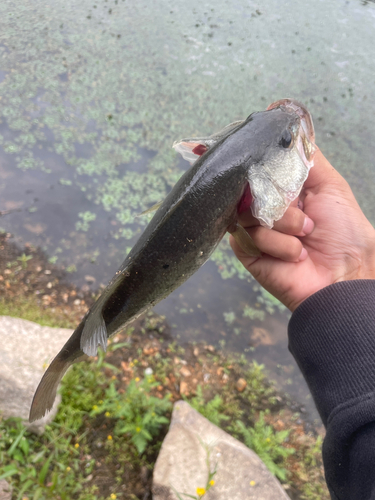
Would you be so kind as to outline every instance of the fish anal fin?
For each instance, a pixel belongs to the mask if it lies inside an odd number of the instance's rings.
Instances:
[[[240,224],[236,223],[234,229],[230,228],[229,232],[234,238],[237,243],[246,254],[252,257],[257,257],[261,256],[261,253],[251,237],[248,233]]]
[[[80,347],[83,352],[89,356],[96,356],[98,347],[100,344],[104,351],[106,351],[108,335],[107,334],[107,330],[101,311],[101,307],[95,308],[95,305],[87,317],[85,322],[80,341]]]

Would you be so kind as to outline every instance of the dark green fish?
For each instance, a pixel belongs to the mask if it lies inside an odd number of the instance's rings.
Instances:
[[[251,206],[254,215],[267,227],[272,227],[274,220],[280,219],[291,201],[297,197],[312,165],[314,132],[310,114],[302,105],[288,98],[271,105],[267,111],[254,113],[244,120],[225,127],[222,131],[207,138],[196,138],[181,140],[173,146],[194,164],[180,179],[158,208],[153,218],[109,284],[87,313],[70,338],[52,362],[43,377],[35,393],[30,412],[31,422],[44,416],[52,407],[59,382],[69,366],[74,362],[96,354],[99,345],[106,349],[107,339],[145,311],[166,297],[205,263],[227,231],[231,232],[244,250],[253,255],[261,255],[247,233],[237,222],[238,214]]]

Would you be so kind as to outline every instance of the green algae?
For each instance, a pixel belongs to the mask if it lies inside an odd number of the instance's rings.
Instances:
[[[296,1],[288,3],[294,15],[294,25],[276,0],[268,0],[262,7],[261,16],[257,2],[249,2],[241,6],[228,4],[222,0],[201,5],[197,2],[151,5],[144,0],[130,6],[126,1],[76,2],[72,0],[3,0],[0,5],[0,102],[1,124],[0,147],[18,169],[43,171],[47,176],[55,167],[46,161],[43,152],[49,151],[63,158],[64,167],[59,182],[67,188],[78,187],[98,208],[96,218],[101,210],[111,213],[117,224],[111,232],[113,239],[126,239],[132,245],[151,217],[135,217],[141,212],[162,199],[182,174],[181,163],[171,148],[173,141],[183,136],[209,134],[230,122],[239,119],[281,97],[290,95],[307,103],[317,118],[316,125],[319,144],[340,171],[347,177],[370,220],[375,222],[375,205],[371,191],[375,181],[370,140],[375,124],[374,100],[369,99],[372,76],[366,67],[371,55],[374,20],[372,5],[360,10],[356,4],[325,2],[315,11]],[[223,279],[234,277],[248,278],[248,274],[231,253],[226,239],[212,256]],[[75,227],[80,232],[89,231],[92,220],[85,220],[78,206]]]

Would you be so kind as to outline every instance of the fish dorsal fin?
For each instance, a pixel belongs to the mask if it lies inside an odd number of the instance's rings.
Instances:
[[[83,352],[89,356],[96,356],[99,344],[101,345],[104,351],[106,351],[107,343],[107,338],[108,338],[106,326],[102,314],[102,308],[100,303],[96,303],[88,314],[83,331],[82,332],[80,342],[80,347]]]
[[[201,137],[181,139],[180,141],[174,141],[173,147],[177,152],[181,154],[183,158],[192,164],[201,156],[220,140],[227,136],[236,128],[243,123],[243,120],[239,120],[228,125],[219,131],[207,137]]]

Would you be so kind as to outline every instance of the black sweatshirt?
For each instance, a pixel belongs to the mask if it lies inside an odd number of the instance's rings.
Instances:
[[[321,290],[304,301],[294,312],[289,323],[289,348],[296,360],[308,384],[327,432],[323,447],[323,457],[326,479],[333,500],[375,500],[375,280],[357,280],[336,283]]]

